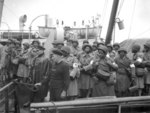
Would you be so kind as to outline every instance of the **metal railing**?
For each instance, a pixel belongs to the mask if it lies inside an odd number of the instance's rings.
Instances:
[[[84,112],[89,113],[101,113],[99,112],[106,113],[131,113],[135,112],[137,113],[150,112],[150,96],[142,96],[140,97],[134,97],[116,98],[102,98],[104,97],[92,98],[80,99],[72,101],[53,102],[36,103],[32,103],[30,106],[30,109],[32,113],[35,113],[40,111],[43,113],[49,113],[53,111],[54,111],[57,113],[66,113],[64,112],[71,113],[77,113],[75,112],[82,113]]]
[[[14,113],[17,113],[17,109],[16,105],[17,105],[16,101],[15,90],[14,82],[13,81],[4,86],[0,88],[0,93],[1,97],[0,102],[0,113],[12,113],[10,112]]]

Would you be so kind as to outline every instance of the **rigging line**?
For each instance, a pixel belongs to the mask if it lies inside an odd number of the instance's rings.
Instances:
[[[120,13],[124,3],[124,0],[121,1],[119,6],[120,6],[118,10],[117,16],[115,17],[118,17]]]
[[[105,0],[104,7],[102,13],[102,17],[101,26],[103,24],[106,13],[106,11],[108,4],[108,0]]]
[[[150,28],[148,28],[148,29],[142,32],[137,35],[136,35],[132,38],[135,38],[144,34],[148,32],[149,30],[150,32]]]
[[[128,39],[130,38],[132,27],[134,15],[135,12],[136,0],[134,2],[134,4],[133,11],[131,17],[131,21],[129,30]]]
[[[113,32],[113,45],[115,42],[116,30],[116,23],[114,23]]]
[[[14,12],[5,4],[3,5],[15,16],[18,20],[18,18]]]

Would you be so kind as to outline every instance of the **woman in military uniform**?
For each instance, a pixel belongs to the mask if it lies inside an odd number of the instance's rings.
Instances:
[[[80,70],[79,84],[80,94],[81,98],[87,97],[88,95],[88,93],[91,88],[91,78],[92,74],[91,72],[92,68],[89,68],[90,63],[93,59],[93,55],[91,54],[92,50],[92,48],[89,44],[85,44],[82,49],[83,51],[79,56],[79,60],[81,67],[80,65],[81,69],[80,68],[81,72]]]
[[[117,69],[117,66],[112,63],[106,58],[107,52],[107,47],[102,45],[98,48],[99,58],[95,63],[94,61],[93,68],[95,68],[96,72],[94,78],[97,79],[97,82],[94,84],[92,96],[94,97],[105,96],[115,96],[114,86],[115,80],[114,78],[113,80],[113,75],[112,71]]]
[[[80,71],[78,66],[79,64],[79,63],[76,57],[70,54],[70,48],[66,46],[63,46],[65,47],[61,47],[63,48],[61,49],[63,53],[63,55],[65,62],[67,62],[69,66],[69,71],[70,69],[69,73],[70,71],[69,75],[70,73],[70,81],[69,86],[67,90],[67,96],[69,100],[71,100],[75,99],[78,95],[78,82],[77,82],[80,75]]]

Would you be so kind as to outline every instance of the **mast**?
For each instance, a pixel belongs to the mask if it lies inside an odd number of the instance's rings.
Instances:
[[[106,36],[105,44],[109,44],[111,42],[112,38],[113,27],[115,23],[115,20],[118,7],[119,1],[120,0],[113,0],[113,3],[111,12],[109,22],[108,28]]]
[[[1,27],[1,22],[3,9],[4,0],[0,0],[0,25]]]

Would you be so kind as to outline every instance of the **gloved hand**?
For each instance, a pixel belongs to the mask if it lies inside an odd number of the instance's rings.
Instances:
[[[70,79],[72,82],[75,78],[71,76],[70,75]]]

